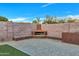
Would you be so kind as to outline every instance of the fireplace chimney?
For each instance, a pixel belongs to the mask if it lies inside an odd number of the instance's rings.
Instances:
[[[42,30],[41,25],[42,24],[37,24],[37,30]]]

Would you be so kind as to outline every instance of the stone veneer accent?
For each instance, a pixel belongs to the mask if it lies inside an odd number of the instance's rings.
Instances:
[[[36,30],[36,24],[27,23],[23,23],[9,22],[0,22],[0,41],[8,41],[12,40],[16,38],[22,38],[26,37],[25,38],[33,36],[32,35],[32,31]],[[56,38],[62,38],[62,32],[79,32],[79,23],[63,23],[61,24],[43,24],[41,25],[42,29],[46,30],[48,34],[47,36],[49,37]]]

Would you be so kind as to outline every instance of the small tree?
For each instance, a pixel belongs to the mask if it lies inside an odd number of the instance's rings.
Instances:
[[[76,19],[68,18],[67,22],[72,23],[72,22],[76,22]]]
[[[8,19],[6,17],[0,16],[0,21],[8,21]]]
[[[45,20],[44,19],[43,24],[52,24],[52,20]]]
[[[48,16],[48,14],[43,22],[43,24],[53,24],[57,23],[57,18],[52,16]]]
[[[32,23],[39,24],[41,23],[41,21],[39,17],[36,17],[36,20],[33,20]]]
[[[58,20],[58,23],[65,23],[65,20],[61,19],[62,20]]]
[[[79,19],[75,19],[75,22],[79,22]]]

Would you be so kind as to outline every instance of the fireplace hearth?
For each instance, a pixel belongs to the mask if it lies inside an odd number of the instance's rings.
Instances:
[[[47,31],[46,31],[41,28],[41,24],[37,24],[37,29],[34,31],[32,31],[32,37],[46,37],[47,35]]]

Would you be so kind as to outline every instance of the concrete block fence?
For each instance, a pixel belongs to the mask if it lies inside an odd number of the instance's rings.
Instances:
[[[10,41],[14,39],[15,38],[25,37],[29,37],[33,35],[32,34],[31,32],[35,30],[36,30],[36,24],[27,23],[23,23],[9,22],[0,22],[0,41]],[[79,23],[64,23],[60,24],[43,24],[41,25],[42,29],[47,31],[48,35],[47,36],[49,37],[62,38],[62,32],[79,32]]]

